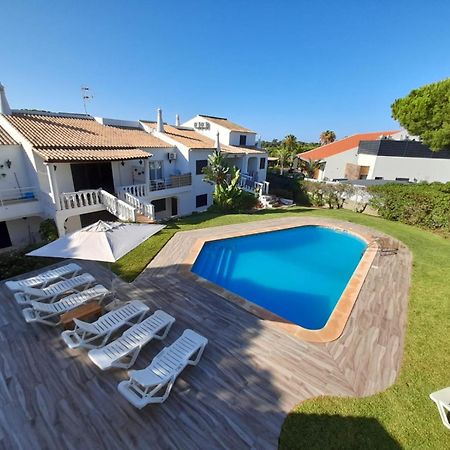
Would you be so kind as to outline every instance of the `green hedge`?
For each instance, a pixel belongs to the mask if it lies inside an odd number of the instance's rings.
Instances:
[[[297,174],[288,174],[282,175],[269,171],[266,178],[269,183],[269,194],[293,200],[296,204],[304,206],[310,206],[311,204],[306,191],[302,183],[303,177]]]
[[[378,213],[383,218],[429,229],[435,231],[440,231],[446,234],[450,234],[450,183],[433,183],[429,184],[425,183],[417,184],[388,184],[381,186],[374,186],[369,188],[369,191],[372,195],[371,205]]]

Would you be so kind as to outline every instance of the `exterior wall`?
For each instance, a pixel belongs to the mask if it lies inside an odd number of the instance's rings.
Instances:
[[[330,180],[342,178],[345,178],[345,168],[347,163],[358,164],[356,152],[358,151],[356,147],[341,153],[337,154],[325,159],[326,163],[324,170],[320,172],[319,179],[321,180],[326,179]]]
[[[40,223],[43,219],[40,217],[33,216],[7,221],[6,223],[9,235],[11,240],[12,246],[17,248],[22,247],[39,242],[40,241],[39,228]]]
[[[394,180],[397,178],[407,178],[411,181],[421,181],[434,182],[432,181],[446,182],[450,181],[450,159],[412,158],[368,155],[360,154],[358,157],[358,164],[363,165],[370,165],[371,168],[369,172],[368,178],[373,179],[376,177],[382,177],[386,180]]]
[[[229,144],[239,146],[240,144],[240,136],[245,134],[246,138],[246,146],[252,146],[256,145],[256,134],[254,133],[239,132],[235,131],[231,131],[229,135]]]
[[[219,125],[211,121],[204,117],[197,116],[198,115],[184,123],[183,122],[183,126],[192,127],[198,132],[214,140],[216,139],[217,132],[219,132],[219,139],[222,144],[230,145],[230,134],[231,134],[230,130]],[[204,130],[195,128],[194,125],[195,122],[207,122],[209,125],[209,130]]]
[[[189,209],[192,211],[203,211],[207,209],[212,203],[212,194],[214,189],[212,185],[204,181],[203,180],[203,175],[196,175],[196,161],[208,159],[208,157],[211,153],[211,151],[205,150],[191,150],[189,159],[190,165],[190,170],[192,174],[192,193],[188,202],[190,206]],[[208,202],[206,206],[198,208],[196,206],[196,195],[208,194]]]
[[[0,167],[0,191],[28,187],[36,187],[36,178],[31,175],[34,171],[22,147],[18,145],[11,146],[1,145],[0,148],[0,165],[4,167]],[[11,163],[11,168],[7,167],[6,162],[8,159]]]

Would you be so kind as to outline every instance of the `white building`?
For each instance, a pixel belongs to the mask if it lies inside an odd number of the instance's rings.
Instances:
[[[431,182],[435,181],[444,182],[450,181],[450,151],[433,152],[416,137],[409,136],[405,130],[398,131],[387,131],[359,134],[345,138],[298,155],[303,160],[324,162],[322,169],[317,171],[314,178],[321,180],[339,180],[343,179],[352,180],[362,179],[375,180],[391,180],[416,182],[421,181]]]
[[[164,124],[160,109],[156,121],[127,121],[92,117],[87,115],[10,109],[4,90],[0,84],[0,248],[23,246],[39,240],[39,224],[46,218],[54,219],[60,235],[79,229],[100,218],[144,222],[183,216],[206,210],[212,203],[213,187],[203,180],[202,168],[207,164],[209,155],[218,147],[241,171],[241,187],[256,194],[267,192],[266,173],[267,153],[255,145],[255,133],[222,118],[198,116],[182,126]],[[247,136],[244,145],[239,145],[240,134]],[[201,117],[202,127],[192,125],[199,122]]]

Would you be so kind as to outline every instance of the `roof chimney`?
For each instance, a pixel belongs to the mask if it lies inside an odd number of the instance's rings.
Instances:
[[[7,115],[11,115],[11,109],[8,102],[5,94],[5,90],[4,86],[0,83],[0,113],[3,114]]]
[[[218,152],[220,152],[221,151],[219,135],[219,132],[217,132],[216,136],[215,147]]]
[[[180,125],[180,118],[179,114],[176,114],[175,123],[175,124],[178,128]]]
[[[159,107],[157,110],[157,125],[156,130],[161,133],[164,133],[164,127],[162,115],[162,111]]]

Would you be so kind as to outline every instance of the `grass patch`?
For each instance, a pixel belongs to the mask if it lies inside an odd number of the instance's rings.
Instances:
[[[449,385],[448,368],[450,364],[447,326],[450,315],[450,241],[434,234],[403,224],[344,210],[314,210],[306,208],[295,207],[283,210],[268,210],[252,214],[236,214],[222,215],[210,213],[194,215],[169,224],[167,228],[151,238],[114,265],[114,271],[128,281],[133,280],[177,231],[300,215],[326,217],[349,221],[374,228],[398,238],[408,246],[414,255],[413,275],[408,314],[408,325],[401,373],[395,384],[382,393],[362,399],[326,397],[311,399],[299,405],[287,417],[280,436],[280,446],[281,450],[298,449],[409,448],[444,448],[448,446],[449,433],[442,425],[436,408],[428,396],[430,392]]]

